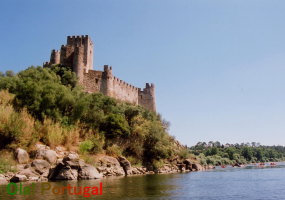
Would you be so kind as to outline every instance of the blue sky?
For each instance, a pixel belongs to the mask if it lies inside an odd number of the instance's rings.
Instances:
[[[269,145],[276,144],[285,145],[285,11],[285,0],[194,0],[103,0],[51,0],[47,1],[31,0],[1,0],[0,5],[0,36],[1,40],[0,51],[0,71],[12,70],[17,71],[22,70],[31,65],[40,65],[49,59],[51,49],[59,49],[61,44],[65,44],[67,35],[90,35],[95,45],[94,68],[100,71],[105,63],[113,66],[113,71],[116,76],[138,87],[143,87],[146,82],[153,82],[156,86],[157,109],[171,124],[170,133],[184,144],[193,145],[200,141],[218,140],[224,143],[249,142],[254,141]]]

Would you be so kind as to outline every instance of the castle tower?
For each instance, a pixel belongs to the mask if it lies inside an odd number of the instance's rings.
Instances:
[[[50,58],[50,64],[59,64],[60,62],[60,52],[55,50],[52,50]]]
[[[146,87],[142,90],[139,90],[138,93],[138,104],[150,110],[155,112],[156,111],[155,96],[155,85],[153,84],[146,83]]]
[[[83,65],[84,67],[84,47],[80,46],[76,47],[75,47],[74,51],[73,60],[73,64],[72,68],[73,70],[77,75],[78,80],[82,85],[83,81],[84,72],[83,69],[84,71]]]
[[[101,91],[104,94],[108,96],[113,97],[113,78],[112,69],[111,65],[110,68],[108,65],[104,65],[104,70],[102,75],[103,81],[103,87]]]
[[[93,42],[92,42],[90,37],[87,35],[83,36],[68,36],[67,38],[67,42],[66,49],[67,47],[67,51],[66,58],[68,63],[68,61],[70,62],[72,60],[68,60],[68,57],[72,57],[72,53],[73,54],[76,47],[83,47],[83,52],[81,52],[83,57],[83,62],[81,67],[83,68],[85,72],[89,72],[88,71],[93,69]]]

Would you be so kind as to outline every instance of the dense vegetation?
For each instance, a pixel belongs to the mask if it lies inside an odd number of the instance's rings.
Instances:
[[[55,65],[50,68],[34,67],[29,68],[16,74],[10,71],[0,74],[0,149],[4,149],[15,148],[19,146],[28,149],[33,147],[36,142],[41,142],[51,146],[64,145],[70,149],[74,148],[84,154],[89,154],[106,153],[110,155],[124,155],[134,164],[140,164],[155,163],[161,160],[173,157],[179,153],[175,140],[167,133],[168,123],[161,119],[160,115],[149,111],[141,107],[117,101],[101,94],[90,94],[86,93],[78,86],[75,74],[68,69],[62,66]]]
[[[235,163],[241,164],[261,162],[272,162],[284,160],[285,156],[285,147],[281,146],[263,146],[258,143],[253,142],[245,144],[244,143],[240,144],[229,144],[223,145],[219,142],[209,142],[208,144],[204,142],[198,142],[195,146],[191,147],[191,152],[196,155],[200,158],[202,164],[222,165],[229,164],[237,164]]]

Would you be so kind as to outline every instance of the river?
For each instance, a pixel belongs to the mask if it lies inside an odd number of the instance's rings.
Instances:
[[[193,200],[232,200],[285,200],[285,163],[280,163],[275,167],[267,167],[261,168],[252,166],[248,166],[243,168],[236,168],[228,167],[224,169],[219,168],[209,171],[186,173],[137,176],[125,177],[107,178],[100,180],[78,181],[68,181],[45,183],[38,183],[30,184],[32,183],[17,184],[18,191],[15,190],[15,185],[10,185],[10,193],[18,193],[14,195],[8,194],[8,185],[0,185],[0,200],[8,200],[12,199],[27,200],[59,200],[68,199],[72,200],[76,199],[125,200],[171,200],[169,199],[180,200],[186,199]],[[85,193],[85,196],[91,195],[92,196],[88,198],[83,195],[77,195],[67,194],[68,190],[63,194],[54,194],[51,189],[58,188],[53,192],[61,191],[57,189],[68,186],[72,187],[76,187],[79,193],[79,187],[97,187],[98,191],[94,189],[86,189],[90,191]],[[97,196],[91,194],[91,190],[100,194],[100,183],[102,183],[102,195]],[[27,190],[30,194],[24,195],[23,190],[26,186]],[[73,193],[74,188],[69,190]],[[19,194],[21,189],[22,194]]]

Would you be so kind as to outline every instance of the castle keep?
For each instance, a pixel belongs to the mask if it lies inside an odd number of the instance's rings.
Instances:
[[[103,71],[93,70],[93,43],[88,35],[84,36],[67,36],[67,45],[62,45],[60,51],[52,50],[50,58],[50,62],[43,63],[45,68],[53,64],[61,64],[65,66],[71,67],[76,74],[78,78],[79,83],[83,86],[85,91],[89,93],[101,92],[105,95],[127,102],[137,105],[140,105],[147,109],[156,112],[155,97],[155,89],[154,84],[146,83],[146,87],[143,89],[138,88],[127,83],[114,76],[112,72],[112,66],[104,65]]]

